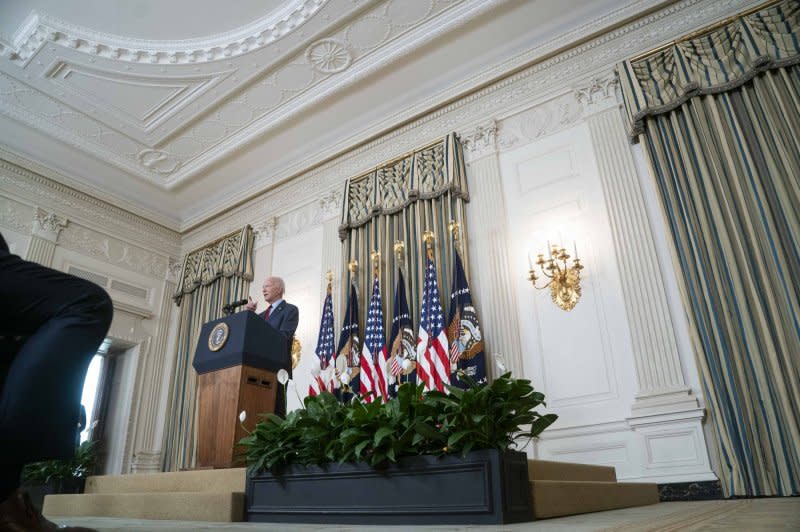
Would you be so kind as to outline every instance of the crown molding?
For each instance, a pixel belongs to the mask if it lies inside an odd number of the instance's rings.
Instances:
[[[274,110],[263,115],[192,160],[184,161],[177,170],[164,180],[167,189],[172,189],[198,174],[209,165],[244,149],[252,141],[269,131],[278,128],[307,108],[311,107],[356,85],[382,69],[390,62],[404,58],[455,28],[474,20],[503,4],[509,0],[465,0],[457,4],[439,10],[431,9],[424,22],[397,36],[386,45],[355,59],[349,59],[346,77],[328,76],[321,80],[308,95],[293,99],[287,104],[278,106]],[[303,58],[315,43],[302,54],[298,54],[297,59]],[[346,29],[339,29],[334,33],[346,33]],[[371,11],[366,13],[363,18],[370,17]],[[370,61],[364,60],[369,55]],[[441,20],[445,12],[446,18]]]
[[[388,118],[357,131],[326,149],[310,150],[310,155],[289,165],[259,168],[258,175],[244,177],[262,177],[260,182],[226,197],[226,205],[196,210],[177,227],[183,234],[184,242],[197,241],[201,243],[248,223],[292,212],[299,198],[318,199],[339,189],[347,178],[417,146],[453,131],[466,131],[492,118],[499,121],[563,94],[564,88],[575,87],[599,72],[605,72],[632,53],[657,46],[693,29],[730,15],[757,3],[751,0],[718,0],[714,2],[687,0],[671,3],[664,0],[637,0],[628,2],[613,13],[531,49],[432,96],[399,110]],[[466,2],[451,6],[453,14],[470,6],[479,10],[477,4]],[[356,60],[342,75],[349,76],[362,68]],[[164,187],[164,176],[151,173],[151,181]],[[396,52],[410,54],[415,48],[404,50],[398,41]],[[629,20],[639,13],[647,13],[642,17],[620,25],[619,20]],[[141,213],[143,209],[125,206],[132,212]],[[372,12],[367,8],[359,16]],[[350,22],[340,22],[339,29]],[[142,166],[134,164],[140,173]],[[184,166],[178,172],[191,169]],[[297,53],[305,54],[305,47]],[[166,221],[165,226],[175,228]]]
[[[608,71],[635,51],[650,49],[693,29],[728,16],[756,3],[751,0],[721,0],[714,2],[688,0],[672,3],[661,0],[636,0],[614,12],[618,18],[642,12],[649,13],[563,51],[569,38],[576,39],[584,32],[596,34],[612,23],[614,14],[599,19],[522,54],[504,64],[506,68],[514,68],[518,61],[534,62],[526,67],[516,68],[510,75],[486,85],[496,69],[472,78],[471,83],[483,87],[409,121],[409,117],[423,113],[426,105],[447,99],[443,93],[406,109],[367,129],[282,169],[264,168],[260,171],[275,178],[265,191],[263,182],[229,197],[229,204],[237,207],[214,207],[199,211],[182,221],[182,232],[193,235],[211,220],[225,226],[215,233],[222,234],[253,220],[285,212],[292,200],[307,194],[318,195],[333,190],[346,179],[423,143],[456,131],[467,131],[495,117],[500,120],[562,95],[570,87],[583,85],[588,77]],[[258,211],[258,217],[250,217],[244,212]],[[581,111],[570,109],[570,116]]]
[[[54,17],[32,10],[15,34],[11,42],[0,41],[0,53],[15,63],[24,67],[40,48],[50,43],[73,49],[86,54],[134,63],[163,64],[177,64],[206,62],[234,57],[266,46],[280,39],[300,27],[320,10],[330,0],[292,0],[281,9],[237,29],[207,37],[179,40],[156,40],[129,38],[105,33],[66,22]]]
[[[147,220],[137,215],[24,168],[6,160],[0,158],[0,188],[12,198],[24,198],[27,203],[49,209],[55,210],[77,223],[83,226],[105,234],[113,234],[115,238],[122,238],[143,248],[157,251],[168,257],[175,257],[180,255],[180,236],[177,232]]]
[[[17,166],[24,170],[37,174],[54,182],[62,184],[83,194],[124,210],[134,216],[142,218],[156,225],[179,234],[179,224],[173,219],[165,217],[159,213],[128,201],[116,195],[88,185],[50,167],[35,161],[6,147],[0,147],[0,159]]]
[[[76,114],[65,103],[38,90],[36,77],[28,73],[19,77],[0,72],[0,90],[16,96],[18,92],[37,102],[36,107],[58,110],[51,116],[40,116],[29,106],[14,105],[15,98],[0,100],[0,113],[55,138],[146,182],[164,189],[173,190],[221,159],[238,153],[260,136],[280,126],[307,108],[361,81],[384,66],[396,54],[401,57],[444,33],[447,29],[472,19],[458,14],[472,11],[475,17],[508,0],[463,0],[444,2],[429,1],[421,19],[412,24],[394,23],[386,13],[389,1],[373,0],[354,7],[345,5],[345,0],[318,0],[317,12],[325,6],[325,14],[319,15],[330,24],[326,27],[313,29],[321,39],[303,41],[304,31],[291,40],[272,47],[272,51],[281,54],[276,58],[268,58],[269,68],[246,74],[245,59],[236,64],[231,57],[221,57],[230,66],[241,67],[239,74],[230,76],[238,85],[212,102],[204,102],[204,107],[214,111],[189,118],[181,117],[180,128],[159,133],[158,142],[142,142],[146,131],[132,136],[116,130],[112,124],[123,120],[108,121],[108,116],[101,116],[92,111]],[[336,34],[346,35],[355,25],[372,20],[382,20],[390,30],[380,42],[358,47],[358,55],[346,47],[338,50],[349,54],[346,62],[332,69],[308,62],[317,45],[337,42]],[[269,81],[302,64],[314,81],[299,91],[276,85],[281,97],[278,103],[261,106],[242,103],[258,99],[259,81]],[[50,53],[57,53],[55,43],[49,44],[48,37],[58,37],[57,33],[44,35],[26,57],[33,58],[47,44]],[[123,137],[132,147],[124,150],[114,149],[104,139]],[[227,114],[234,117],[245,110],[251,114],[244,124],[232,119],[218,119]],[[140,68],[164,70],[173,68],[172,64],[162,66],[157,60],[155,65],[147,63]],[[75,57],[85,47],[78,45],[62,52]],[[97,62],[113,62],[118,58],[101,54]],[[208,136],[198,132],[204,128],[222,132]],[[454,13],[453,20],[441,20],[443,13]],[[70,116],[67,122],[60,121],[61,114]],[[178,64],[177,69],[185,69],[186,65]]]

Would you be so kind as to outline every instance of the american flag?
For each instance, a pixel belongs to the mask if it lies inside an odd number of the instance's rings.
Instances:
[[[391,375],[397,377],[402,374],[402,368],[400,364],[400,358],[396,356],[391,358]]]
[[[326,297],[323,303],[323,308],[316,351],[316,354],[319,360],[320,369],[324,370],[330,365],[335,363],[334,320],[333,316],[332,295],[332,289],[330,281],[327,286],[327,290]],[[325,390],[333,392],[333,381],[325,382],[321,374],[314,376],[309,387],[309,395],[315,395]]]
[[[394,394],[401,381],[416,383],[417,377],[414,362],[416,358],[416,333],[414,332],[407,301],[405,282],[402,270],[398,267],[398,272],[389,344],[389,349],[391,364],[391,375],[395,378],[397,385],[391,387],[390,392]],[[407,360],[409,364],[408,368],[404,369],[401,364]]]
[[[478,383],[486,382],[484,343],[476,309],[472,302],[470,289],[459,252],[454,246],[453,276],[450,299],[448,323],[448,337],[450,344],[451,363]],[[454,385],[463,388],[467,388],[467,381],[460,379],[454,379]]]
[[[359,314],[357,293],[355,285],[351,281],[350,292],[340,333],[336,353],[337,360],[336,369],[339,374],[346,372],[351,376],[347,388],[343,389],[339,399],[345,402],[350,400],[352,396],[351,390],[357,393],[360,389],[359,381],[360,377],[359,363],[361,348],[361,343],[359,337],[359,324],[358,320]]]
[[[324,378],[322,374],[318,375],[312,376],[312,380],[309,386],[308,395],[314,397],[325,391],[333,393],[332,386],[332,381],[329,381],[327,386]]]
[[[372,295],[369,304],[365,330],[365,338],[361,355],[361,391],[368,403],[379,396],[385,401],[388,397],[387,377],[386,373],[387,349],[385,341],[384,322],[379,279],[377,274],[374,278]]]
[[[428,250],[425,273],[419,331],[417,341],[417,371],[420,382],[424,383],[427,390],[434,390],[445,391],[445,384],[450,384],[450,363],[448,355],[448,340],[445,332],[443,310],[441,305],[436,270],[432,255],[432,251]]]

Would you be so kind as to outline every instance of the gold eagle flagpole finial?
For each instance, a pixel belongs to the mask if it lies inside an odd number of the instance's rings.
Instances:
[[[380,259],[381,253],[377,250],[373,251],[370,256],[373,266],[373,272],[376,277],[379,273],[380,265]]]
[[[393,247],[397,262],[400,268],[403,269],[405,254],[405,246],[404,241],[400,240],[396,240]]]
[[[425,242],[427,250],[427,256],[432,259],[433,255],[433,243],[435,239],[434,233],[429,230],[423,231],[423,239]]]

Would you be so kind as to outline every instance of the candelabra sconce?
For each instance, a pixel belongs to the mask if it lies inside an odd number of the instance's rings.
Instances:
[[[565,248],[554,245],[551,247],[548,242],[549,257],[545,259],[544,254],[538,254],[536,262],[546,283],[542,286],[537,286],[537,281],[541,278],[536,274],[533,262],[529,259],[529,272],[528,279],[536,289],[550,289],[552,301],[560,308],[566,311],[570,311],[575,307],[581,296],[580,273],[584,267],[577,255],[577,248],[571,267],[567,262],[570,257]]]

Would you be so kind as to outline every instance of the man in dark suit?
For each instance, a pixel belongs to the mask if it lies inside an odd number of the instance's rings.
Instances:
[[[91,282],[22,259],[12,254],[0,234],[0,374],[0,521],[0,530],[43,530],[56,527],[30,506],[30,500],[18,491],[21,470],[25,463],[41,460],[71,458],[75,451],[75,432],[78,421],[82,388],[88,366],[110,327],[113,311],[111,299],[102,288]],[[74,527],[63,530],[80,530]]]
[[[279,277],[267,277],[262,286],[262,293],[267,304],[266,310],[257,315],[266,320],[269,324],[284,335],[287,341],[287,359],[285,365],[291,378],[291,349],[293,338],[299,322],[299,315],[298,308],[283,299],[285,291],[285,282]],[[285,415],[285,399],[283,387],[279,385],[276,403],[276,415]],[[245,309],[255,312],[259,304],[250,297]]]

